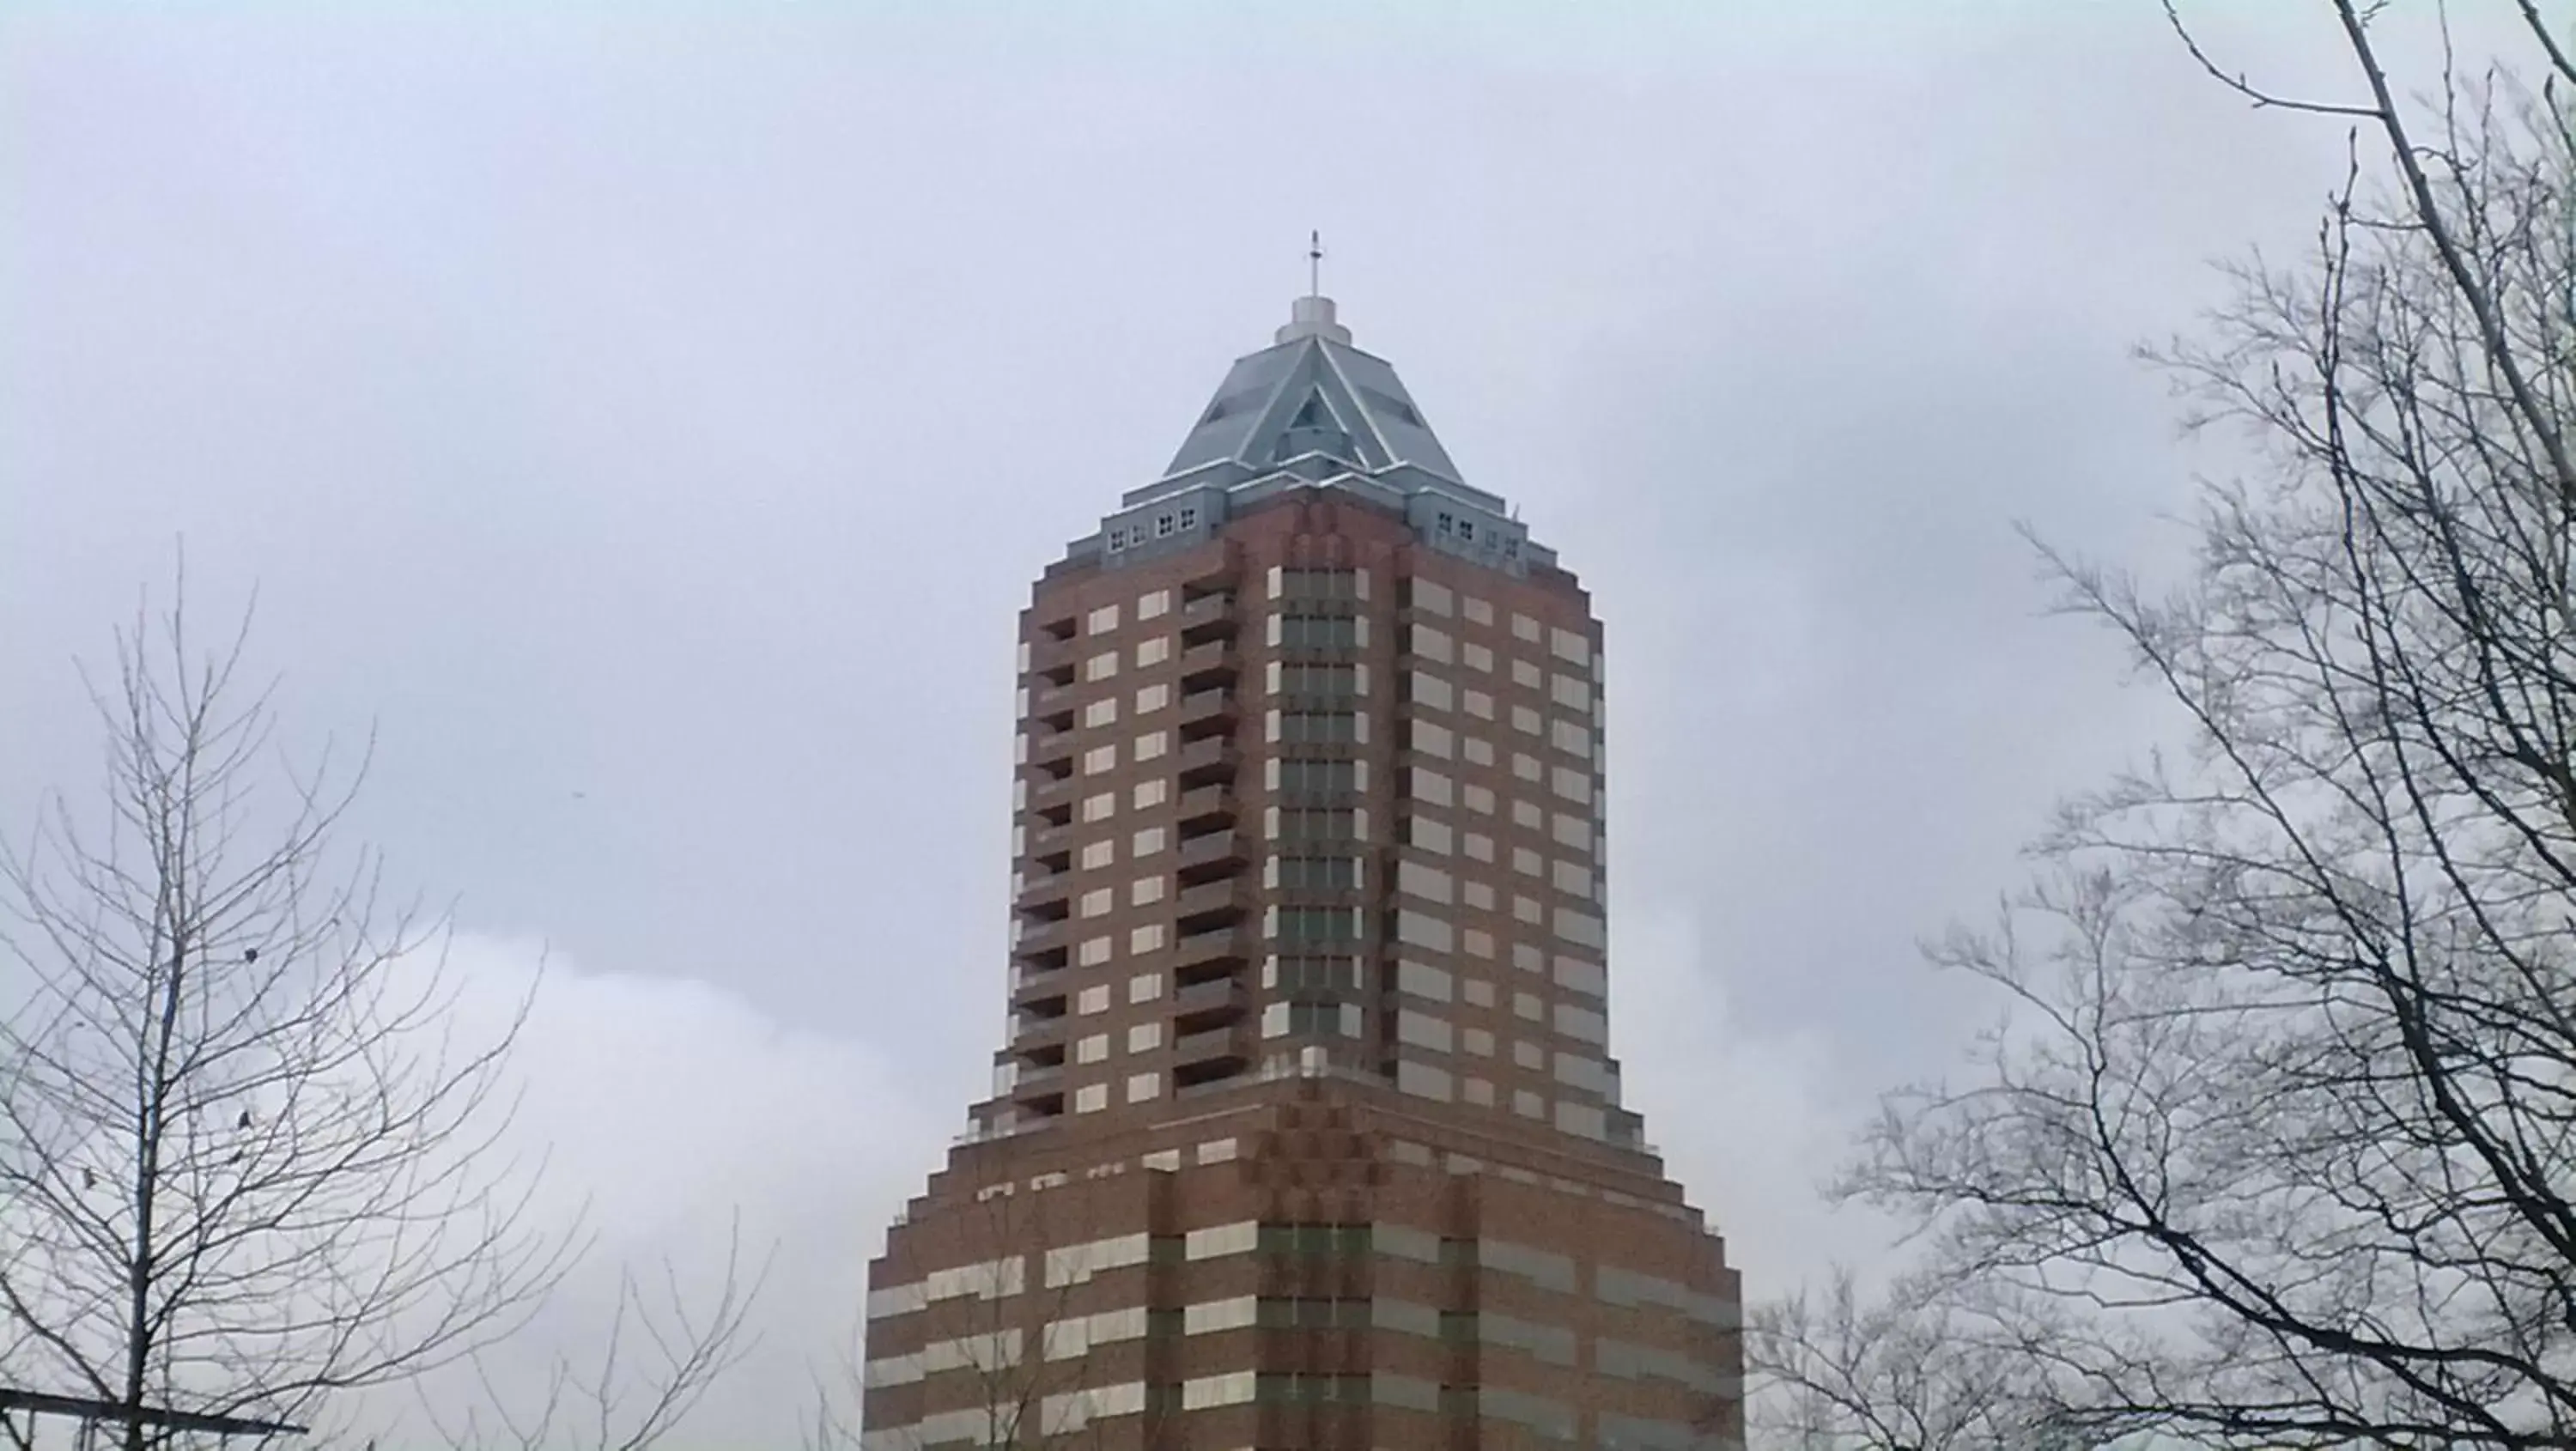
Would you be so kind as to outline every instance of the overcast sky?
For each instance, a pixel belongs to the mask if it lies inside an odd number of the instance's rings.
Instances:
[[[185,542],[201,615],[260,600],[255,649],[300,740],[379,734],[359,830],[405,881],[454,906],[462,966],[504,995],[544,950],[557,974],[533,1030],[533,1117],[626,1249],[690,1248],[734,1204],[782,1248],[767,1350],[724,1409],[729,1443],[848,1315],[863,1263],[986,1083],[1001,1024],[1014,622],[1035,574],[1166,460],[1228,364],[1284,320],[1313,227],[1356,343],[1394,362],[1472,484],[1503,494],[1592,590],[1608,636],[1613,1046],[1655,1138],[1765,1295],[1868,1236],[1825,1221],[1813,1191],[1874,1091],[1940,1065],[1989,1006],[1919,966],[1914,941],[1993,900],[2050,802],[2138,750],[2154,718],[2105,638],[2051,617],[2014,522],[2113,560],[2170,560],[2194,472],[2232,466],[2224,448],[2177,439],[2164,383],[2128,355],[2220,297],[2208,261],[2256,242],[2296,248],[2340,169],[2338,131],[2249,110],[2196,74],[2148,0],[1950,3],[900,5],[671,3],[181,7],[15,3],[0,12],[0,822],[21,833],[43,789],[91,780],[97,749],[75,674]],[[2342,82],[2320,7],[2282,4],[2219,36],[2247,63],[2321,91]]]

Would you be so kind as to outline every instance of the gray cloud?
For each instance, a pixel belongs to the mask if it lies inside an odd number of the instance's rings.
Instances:
[[[0,19],[0,477],[0,820],[23,822],[41,786],[86,780],[94,752],[67,661],[93,653],[183,533],[210,614],[261,590],[260,645],[303,737],[382,730],[361,828],[474,931],[560,948],[594,1006],[538,1066],[579,1078],[604,1044],[647,1043],[739,1123],[769,1123],[781,1022],[820,1092],[865,1091],[826,1142],[723,1134],[724,1182],[754,1187],[811,1263],[854,1268],[985,1074],[998,1029],[1013,617],[1035,572],[1163,459],[1222,368],[1282,315],[1312,225],[1359,343],[1396,361],[1472,480],[1507,494],[1592,586],[1609,629],[1616,1040],[1656,1136],[1728,1224],[1760,1290],[1817,1258],[1810,1184],[1872,1088],[1940,1061],[1939,1025],[1976,1011],[1915,966],[1911,942],[2013,880],[2013,851],[2052,798],[2134,749],[2154,728],[2105,643],[2046,618],[2013,519],[2112,556],[2171,559],[2192,469],[2233,466],[2223,446],[2176,444],[2161,387],[2125,351],[2217,297],[2202,260],[2254,240],[2295,247],[2338,162],[2333,131],[2244,114],[2166,44],[2152,6],[1999,5],[1621,8],[660,6],[189,13],[25,6]],[[616,1098],[566,1091],[560,1123],[588,1152],[665,1142]],[[2313,36],[2238,18],[2228,41],[2301,82],[2335,79]],[[830,1291],[776,1311],[800,1326],[829,1321]],[[711,1012],[725,1032],[654,1037]]]

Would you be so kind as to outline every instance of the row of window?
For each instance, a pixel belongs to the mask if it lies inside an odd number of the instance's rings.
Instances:
[[[1436,581],[1416,577],[1410,582],[1409,603],[1417,612],[1441,616],[1460,615],[1472,623],[1490,627],[1496,625],[1497,614],[1489,602],[1470,595],[1459,595]],[[1591,664],[1593,653],[1587,636],[1573,631],[1543,626],[1541,621],[1524,614],[1514,613],[1509,620],[1513,638],[1533,645],[1544,641],[1554,656],[1577,666]]]
[[[1596,689],[1589,675],[1559,671],[1552,674],[1535,661],[1506,656],[1504,663],[1515,686],[1544,694],[1556,705],[1588,715],[1595,713]],[[1482,674],[1495,674],[1498,658],[1491,649],[1471,641],[1462,642],[1434,626],[1417,622],[1412,628],[1406,647],[1417,663],[1460,664]]]
[[[1109,527],[1103,541],[1108,552],[1118,552],[1141,546],[1152,541],[1183,535],[1196,528],[1200,519],[1200,507],[1194,503],[1160,511],[1149,518],[1141,518],[1131,523]]]
[[[1081,679],[1088,684],[1116,677],[1121,667],[1122,651],[1114,648],[1085,657],[1081,670]],[[1173,647],[1173,636],[1159,635],[1136,643],[1131,652],[1135,668],[1141,670],[1164,662],[1171,658]]]
[[[1268,579],[1270,597],[1277,600],[1365,601],[1369,596],[1367,571],[1273,568]],[[1408,603],[1419,612],[1445,617],[1457,615],[1477,625],[1496,626],[1498,615],[1491,603],[1471,595],[1461,596],[1435,581],[1419,578],[1410,581]],[[1545,625],[1529,615],[1513,613],[1508,623],[1513,639],[1536,645],[1543,643],[1556,658],[1578,666],[1590,664],[1592,652],[1586,635]],[[1131,617],[1140,623],[1169,613],[1173,602],[1169,589],[1158,589],[1139,596]],[[1116,632],[1122,621],[1121,607],[1115,603],[1092,609],[1085,618],[1084,632],[1094,636]],[[1179,533],[1197,524],[1196,505],[1174,509],[1162,534]]]
[[[1133,694],[1133,713],[1138,716],[1150,715],[1168,707],[1174,697],[1170,683],[1157,683],[1141,687]],[[1085,704],[1079,720],[1084,728],[1099,728],[1116,724],[1119,715],[1120,697],[1112,695]]]
[[[1501,894],[1495,886],[1468,876],[1453,877],[1449,870],[1409,856],[1399,864],[1398,887],[1401,892],[1444,906],[1460,902],[1475,910],[1496,911]],[[1512,846],[1509,866],[1518,874],[1549,884],[1556,891],[1589,903],[1599,900],[1600,885],[1593,863],[1587,860],[1557,859],[1552,862],[1530,847]],[[1514,896],[1515,918],[1534,923],[1540,920],[1540,905],[1535,899]],[[1408,824],[1408,835],[1436,836],[1441,833],[1416,831],[1417,822],[1446,829],[1445,823],[1417,817]],[[1498,866],[1489,850],[1483,861]]]
[[[1472,687],[1458,687],[1444,677],[1416,669],[1406,677],[1407,697],[1416,707],[1446,713],[1461,713],[1479,720],[1498,722],[1505,714],[1514,729],[1526,735],[1546,738],[1555,748],[1588,761],[1595,757],[1595,730],[1588,714],[1581,721],[1553,718],[1528,705],[1513,703],[1500,716],[1495,695]]]
[[[1204,1261],[1246,1254],[1327,1257],[1387,1256],[1429,1265],[1480,1268],[1521,1278],[1537,1288],[1564,1294],[1579,1293],[1581,1277],[1576,1261],[1567,1255],[1504,1239],[1445,1237],[1413,1226],[1380,1222],[1290,1222],[1243,1220],[1189,1230],[1177,1237],[1157,1237],[1141,1231],[1044,1249],[1040,1279],[1045,1288],[1059,1289],[1084,1283],[1103,1271],[1147,1263]],[[905,1313],[951,1298],[1007,1299],[1028,1289],[1028,1256],[1015,1255],[937,1271],[909,1285],[882,1287],[868,1296],[869,1320]],[[1660,1306],[1717,1329],[1737,1328],[1735,1305],[1660,1276],[1612,1265],[1598,1265],[1593,1272],[1592,1294],[1604,1304],[1620,1307]],[[1220,1162],[1236,1156],[1232,1140],[1200,1145],[1199,1162]]]

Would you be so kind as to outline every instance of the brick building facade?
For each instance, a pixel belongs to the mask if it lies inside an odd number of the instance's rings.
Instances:
[[[864,1414],[867,1451],[974,1445],[1259,1451],[1299,1448],[1717,1448],[1741,1445],[1739,1289],[1720,1240],[1662,1171],[1607,1050],[1601,633],[1583,589],[1492,495],[1466,485],[1390,367],[1353,347],[1325,298],[1304,298],[1272,346],[1238,361],[1160,481],[1137,491],[1042,577],[1022,618],[1008,1043],[996,1054],[994,1092],[871,1267]]]

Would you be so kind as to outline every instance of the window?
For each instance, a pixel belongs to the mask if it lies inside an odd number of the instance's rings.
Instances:
[[[1357,763],[1349,760],[1311,760],[1289,759],[1279,761],[1279,789],[1286,794],[1320,794],[1347,793],[1357,790]]]
[[[1592,894],[1593,880],[1590,864],[1559,860],[1552,865],[1552,880],[1558,891],[1588,899]]]
[[[1140,955],[1161,950],[1165,942],[1165,926],[1159,923],[1150,923],[1131,929],[1129,950],[1132,955]]]
[[[1489,981],[1478,977],[1469,976],[1461,979],[1462,996],[1469,1005],[1490,1008],[1496,1004],[1495,986]]]
[[[1606,991],[1606,972],[1602,965],[1564,956],[1556,956],[1553,965],[1554,977],[1558,984],[1572,991],[1595,997],[1603,996]]]
[[[1568,1004],[1558,1004],[1554,1011],[1554,1024],[1559,1032],[1582,1041],[1598,1044],[1606,1042],[1606,1020],[1602,1014]]]
[[[1082,724],[1086,727],[1096,728],[1114,723],[1118,716],[1118,702],[1115,696],[1092,702],[1085,706],[1082,715]]]
[[[1592,792],[1592,779],[1588,772],[1558,766],[1552,773],[1552,787],[1557,795],[1581,803],[1589,803]]]
[[[1515,801],[1512,807],[1512,817],[1516,825],[1536,830],[1545,829],[1545,813],[1538,805],[1529,802]]]
[[[1359,626],[1355,617],[1344,615],[1332,616],[1286,615],[1279,618],[1279,645],[1288,649],[1348,649],[1358,647]]]
[[[1578,711],[1588,710],[1592,700],[1589,682],[1581,677],[1558,673],[1551,678],[1551,697],[1556,704]]]
[[[1411,798],[1442,806],[1450,805],[1453,800],[1452,781],[1447,775],[1416,766],[1409,771],[1409,787],[1408,794]]]
[[[1081,770],[1087,775],[1105,774],[1116,769],[1119,754],[1114,743],[1091,748],[1083,754]]]
[[[1416,703],[1428,708],[1446,711],[1452,708],[1453,694],[1450,684],[1441,678],[1416,669],[1408,674],[1409,697]]]
[[[1333,810],[1306,808],[1281,808],[1278,813],[1280,826],[1279,838],[1286,841],[1325,840],[1343,841],[1356,839],[1355,814],[1352,810]]]
[[[1160,1088],[1160,1075],[1157,1071],[1130,1075],[1126,1082],[1126,1102],[1133,1103],[1149,1100],[1159,1095]]]
[[[1495,659],[1493,652],[1486,646],[1470,642],[1463,645],[1461,655],[1462,662],[1469,668],[1480,672],[1489,673],[1493,670]]]
[[[1493,911],[1497,900],[1494,888],[1480,881],[1470,880],[1464,883],[1463,898],[1469,907],[1483,911]],[[1490,850],[1483,860],[1491,861]]]
[[[1397,1035],[1400,1042],[1440,1053],[1451,1052],[1455,1033],[1450,1023],[1436,1016],[1403,1008],[1397,1012]]]
[[[1534,1119],[1544,1119],[1549,1116],[1546,1101],[1537,1093],[1527,1090],[1515,1090],[1513,1108],[1516,1113]]]
[[[1454,753],[1454,737],[1447,728],[1426,720],[1416,719],[1410,722],[1411,748],[1418,753],[1444,759],[1450,759]]]
[[[1492,696],[1485,692],[1470,689],[1463,692],[1462,705],[1467,714],[1490,721],[1495,718],[1495,703]]]
[[[1468,736],[1461,739],[1460,751],[1463,758],[1472,764],[1491,767],[1496,762],[1496,755],[1493,745],[1484,739]]]
[[[1294,1223],[1264,1223],[1259,1227],[1256,1249],[1259,1254],[1328,1257],[1366,1256],[1371,1252],[1371,1226],[1366,1224]]]
[[[1428,579],[1416,578],[1411,582],[1411,602],[1414,608],[1426,613],[1444,616],[1452,615],[1454,596],[1448,588]]]
[[[1561,751],[1585,760],[1591,757],[1592,735],[1588,727],[1576,723],[1559,720],[1552,723],[1550,731],[1551,744]]]
[[[1582,946],[1598,951],[1604,947],[1605,940],[1604,925],[1600,917],[1588,912],[1561,907],[1554,914],[1554,929],[1557,935]]]
[[[1495,954],[1495,942],[1491,934],[1480,929],[1468,928],[1462,931],[1461,949],[1466,955],[1491,960]]]
[[[1441,953],[1453,951],[1454,929],[1447,920],[1427,913],[1412,911],[1398,911],[1397,916],[1397,937],[1399,941]]]
[[[1136,668],[1141,669],[1164,662],[1171,655],[1171,639],[1166,635],[1139,642],[1134,651]]]
[[[1159,617],[1168,612],[1170,605],[1170,593],[1168,589],[1149,592],[1139,597],[1136,603],[1135,617],[1139,622]]]
[[[1535,690],[1543,687],[1543,672],[1533,663],[1516,660],[1512,662],[1512,677],[1516,685]]]
[[[1525,896],[1515,895],[1512,902],[1513,917],[1519,922],[1536,924],[1544,921],[1544,910],[1542,904],[1536,900]]]
[[[1280,715],[1280,741],[1290,744],[1349,744],[1355,740],[1355,716],[1349,712],[1310,712],[1290,711]]]
[[[1131,1004],[1139,1004],[1152,1001],[1160,997],[1162,989],[1162,975],[1158,973],[1143,973],[1131,977],[1128,984],[1127,1000]]]
[[[1279,666],[1281,680],[1280,692],[1284,694],[1332,697],[1346,697],[1357,695],[1356,669],[1353,665],[1310,662],[1281,662]]]
[[[1543,953],[1535,946],[1528,943],[1515,943],[1512,949],[1512,959],[1514,967],[1519,970],[1537,972],[1544,970]]]
[[[1462,852],[1473,860],[1490,863],[1494,860],[1494,844],[1490,837],[1474,832],[1468,832],[1463,835]],[[1486,793],[1489,800],[1491,793]]]
[[[1536,643],[1541,638],[1541,629],[1538,621],[1526,615],[1516,613],[1511,616],[1511,629],[1515,638],[1527,642]]]
[[[1551,826],[1553,839],[1562,845],[1587,852],[1593,850],[1589,819],[1583,816],[1559,812],[1553,815]]]
[[[1453,1096],[1452,1078],[1446,1070],[1417,1060],[1400,1058],[1397,1063],[1396,1084],[1399,1091],[1440,1101],[1450,1101]]]
[[[1154,731],[1138,737],[1134,745],[1133,759],[1141,763],[1159,758],[1167,752],[1169,739],[1167,731]]]
[[[1485,625],[1493,624],[1495,618],[1493,608],[1487,601],[1471,596],[1462,597],[1462,611],[1466,618],[1472,622]]]
[[[1110,987],[1105,984],[1096,984],[1082,989],[1077,996],[1076,1011],[1078,1015],[1092,1015],[1107,1011],[1110,1006]]]
[[[1080,858],[1081,868],[1088,870],[1097,870],[1112,865],[1115,859],[1115,843],[1112,839],[1090,843],[1083,847]]]
[[[1493,1106],[1495,1102],[1494,1086],[1491,1082],[1480,1078],[1468,1077],[1461,1081],[1461,1095],[1466,1102],[1481,1106]]]
[[[1141,810],[1160,805],[1167,799],[1169,782],[1158,779],[1137,784],[1131,792],[1133,809]]]
[[[1359,886],[1359,860],[1345,855],[1317,857],[1283,857],[1278,859],[1278,887],[1290,890],[1320,890],[1331,891],[1354,890]]]
[[[1515,1015],[1527,1021],[1543,1021],[1545,1015],[1541,1000],[1534,994],[1526,992],[1515,992],[1513,1002]],[[1529,1066],[1539,1066],[1534,1061]]]
[[[1404,859],[1398,863],[1398,888],[1400,892],[1445,905],[1453,900],[1452,877],[1446,872],[1416,860]]]
[[[1166,828],[1157,826],[1138,830],[1131,840],[1131,855],[1140,858],[1158,853],[1164,848]]]
[[[1443,663],[1450,663],[1454,658],[1452,638],[1444,632],[1418,623],[1413,626],[1410,644],[1411,653],[1422,658]]]
[[[1086,623],[1086,632],[1094,635],[1114,632],[1120,623],[1120,611],[1118,605],[1113,604],[1094,609],[1089,613]]]
[[[1450,973],[1437,967],[1407,960],[1399,960],[1397,967],[1397,987],[1399,992],[1432,1001],[1447,1002],[1452,1001],[1454,980]]]
[[[1085,662],[1084,677],[1086,681],[1099,681],[1113,677],[1117,672],[1119,665],[1118,652],[1109,651],[1092,656]]]
[[[1461,1045],[1464,1051],[1470,1055],[1489,1057],[1494,1053],[1495,1040],[1491,1031],[1468,1026],[1461,1031]]]
[[[1347,600],[1359,598],[1355,571],[1344,570],[1288,569],[1282,571],[1278,593],[1286,598]]]
[[[1090,1064],[1104,1061],[1109,1053],[1110,1038],[1107,1033],[1086,1035],[1075,1042],[1074,1057],[1077,1064]]]
[[[1311,1328],[1368,1329],[1373,1323],[1373,1302],[1367,1298],[1275,1298],[1258,1300],[1258,1323],[1267,1326],[1285,1328]],[[1333,1377],[1307,1377],[1316,1380],[1329,1380]]]
[[[1154,684],[1142,687],[1136,692],[1134,708],[1137,714],[1142,715],[1165,708],[1170,703],[1171,689],[1170,684]]]
[[[1512,864],[1515,871],[1528,876],[1544,876],[1546,863],[1539,853],[1530,849],[1516,846],[1512,850]]]
[[[1158,875],[1139,879],[1131,882],[1129,890],[1129,904],[1135,906],[1148,905],[1162,900],[1166,894],[1167,879]]]
[[[1357,1014],[1356,1005],[1330,1002],[1297,1001],[1272,1003],[1263,1011],[1263,1037],[1294,1035],[1357,1037],[1356,1023],[1344,1013]]]
[[[1416,815],[1408,820],[1408,839],[1410,844],[1441,855],[1447,855],[1452,851],[1453,833],[1449,825],[1432,818]]]
[[[1524,781],[1536,782],[1543,778],[1542,764],[1534,757],[1523,753],[1515,753],[1512,764],[1514,777]]]
[[[1114,904],[1114,892],[1109,888],[1104,887],[1085,892],[1079,900],[1078,915],[1086,919],[1107,914]]]
[[[1116,792],[1103,792],[1085,798],[1081,812],[1082,820],[1089,823],[1103,820],[1113,815],[1116,808]]]
[[[1276,938],[1283,941],[1350,941],[1359,938],[1359,914],[1355,909],[1343,908],[1284,906],[1276,909]]]
[[[1496,798],[1492,790],[1482,786],[1471,784],[1465,787],[1462,794],[1463,803],[1467,809],[1482,814],[1490,815],[1496,811]],[[1491,860],[1490,854],[1480,859]]]
[[[1096,1112],[1106,1108],[1108,1090],[1106,1084],[1089,1084],[1076,1089],[1073,1109],[1078,1113]]]
[[[1283,956],[1276,960],[1276,984],[1281,990],[1347,992],[1358,988],[1357,960],[1351,957],[1335,956]]]

